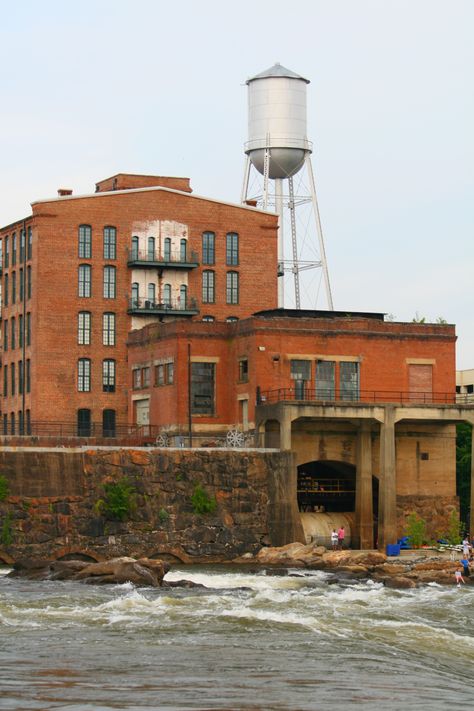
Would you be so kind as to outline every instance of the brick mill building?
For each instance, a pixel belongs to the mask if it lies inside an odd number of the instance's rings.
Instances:
[[[446,519],[446,511],[457,506],[455,470],[455,423],[474,420],[474,406],[455,402],[455,330],[453,325],[387,322],[380,313],[292,311],[277,308],[277,216],[248,205],[235,205],[191,194],[189,179],[121,174],[97,183],[94,195],[75,196],[64,190],[57,198],[32,203],[32,215],[2,229],[2,435],[45,434],[59,426],[68,435],[118,437],[125,431],[136,430],[159,435],[161,445],[218,445],[227,434],[251,433],[255,445],[294,451],[297,474],[298,505],[302,513],[316,510],[355,512],[353,541],[365,549],[395,541],[407,511],[416,510],[430,520],[433,531]]]

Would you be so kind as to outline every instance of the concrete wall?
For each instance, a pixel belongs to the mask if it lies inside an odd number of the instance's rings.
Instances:
[[[24,556],[56,558],[77,553],[98,559],[119,555],[163,556],[188,562],[229,560],[248,551],[255,552],[262,544],[279,545],[304,538],[296,502],[296,473],[291,454],[272,451],[146,449],[0,450],[0,472],[9,482],[10,496],[0,504],[0,534],[6,521],[14,538],[10,546],[0,543],[0,559],[8,562]],[[136,490],[134,513],[124,522],[109,520],[99,512],[97,502],[104,497],[104,483],[119,481],[125,475]],[[191,497],[198,483],[218,503],[213,514],[194,514]]]

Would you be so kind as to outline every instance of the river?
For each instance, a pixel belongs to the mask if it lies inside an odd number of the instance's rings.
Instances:
[[[188,578],[208,588],[136,589],[130,585],[98,587],[68,582],[33,582],[0,576],[0,708],[25,711],[57,709],[63,711],[156,709],[337,711],[351,707],[370,710],[471,709],[474,704],[474,588],[439,587],[436,583],[419,589],[396,591],[368,581],[334,583],[332,575],[319,571],[288,570],[288,575],[267,574],[222,566],[173,569],[166,579]]]

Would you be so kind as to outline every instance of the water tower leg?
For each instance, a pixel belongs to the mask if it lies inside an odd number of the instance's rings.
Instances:
[[[295,306],[297,310],[301,308],[300,294],[299,275],[298,253],[297,248],[296,220],[295,213],[295,203],[294,194],[293,177],[288,177],[289,193],[289,204],[291,229],[292,249],[292,256],[293,264],[292,269],[294,281],[295,297]]]
[[[244,178],[242,188],[241,199],[241,203],[244,204],[248,196],[248,190],[250,171],[251,164],[249,156],[247,154],[246,159],[244,173]]]
[[[276,211],[279,217],[278,230],[278,308],[284,308],[284,224],[282,179],[275,179]]]
[[[312,202],[316,223],[318,235],[320,256],[326,291],[328,306],[329,310],[333,310],[333,303],[328,271],[321,223],[316,193],[315,183],[311,160],[309,151],[305,156],[305,163],[309,179],[311,192]]]

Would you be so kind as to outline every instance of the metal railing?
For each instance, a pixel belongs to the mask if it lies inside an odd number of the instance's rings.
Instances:
[[[257,390],[257,405],[273,404],[284,401],[321,403],[328,404],[334,403],[349,404],[374,404],[391,403],[420,405],[418,404],[451,405],[459,404],[468,405],[474,405],[473,400],[466,394],[428,392],[415,392],[379,390],[374,390],[351,392],[337,391],[333,389],[315,388],[307,388],[303,389],[291,387],[264,391]]]
[[[165,301],[153,300],[149,298],[137,297],[133,297],[129,299],[128,310],[135,312],[142,312],[161,313],[166,314],[172,312],[198,312],[197,303],[196,298],[192,297],[170,299]]]
[[[170,264],[177,265],[198,266],[199,264],[197,253],[193,251],[184,253],[179,250],[175,250],[168,252],[161,252],[157,250],[152,251],[136,249],[128,249],[128,262],[134,262],[163,265]]]
[[[98,438],[114,438],[135,437],[147,439],[156,437],[159,432],[159,428],[148,425],[144,426],[120,423],[113,425],[105,425],[101,422],[80,423],[74,422],[42,421],[32,421],[21,424],[17,422],[12,430],[10,421],[7,427],[3,427],[0,432],[4,436],[16,436],[64,438],[75,437]]]

